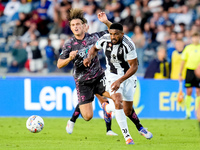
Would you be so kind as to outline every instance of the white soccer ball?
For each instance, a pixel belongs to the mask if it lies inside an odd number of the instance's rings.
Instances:
[[[42,130],[44,126],[44,122],[42,118],[40,116],[36,115],[33,115],[29,117],[26,122],[26,126],[29,131],[33,133],[37,133],[41,131]]]

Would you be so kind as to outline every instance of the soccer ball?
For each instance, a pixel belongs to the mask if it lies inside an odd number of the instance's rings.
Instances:
[[[29,131],[33,133],[37,133],[41,131],[42,130],[44,126],[44,122],[42,118],[40,116],[36,115],[33,115],[29,117],[26,122],[26,126]]]

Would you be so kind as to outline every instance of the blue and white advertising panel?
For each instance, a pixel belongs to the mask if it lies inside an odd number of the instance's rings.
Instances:
[[[74,80],[71,76],[64,77],[0,77],[0,116],[4,117],[5,116],[22,116],[26,117],[34,114],[39,115],[45,117],[69,117],[72,115],[73,111],[77,104],[77,98]],[[177,100],[178,88],[178,81],[174,80],[161,80],[145,79],[139,78],[136,92],[134,96],[134,107],[140,118],[185,118],[185,110],[184,103],[178,104]],[[94,118],[102,117],[102,112],[101,105],[96,98],[93,104],[94,110]],[[195,90],[193,93],[193,98],[191,110],[192,112],[192,117],[190,118],[195,118],[194,108]]]

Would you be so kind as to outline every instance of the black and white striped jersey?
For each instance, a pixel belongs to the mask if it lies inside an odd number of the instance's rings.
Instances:
[[[114,45],[111,43],[111,39],[109,34],[106,34],[100,38],[96,43],[95,45],[97,49],[103,49],[106,57],[106,71],[110,71],[112,73],[119,75],[124,75],[129,68],[130,67],[128,61],[126,60],[131,60],[137,58],[137,55],[135,45],[129,37],[125,35],[123,36],[122,41],[120,44]]]

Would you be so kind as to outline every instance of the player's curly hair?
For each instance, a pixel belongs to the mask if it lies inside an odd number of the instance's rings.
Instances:
[[[84,17],[84,13],[83,10],[75,8],[76,9],[71,9],[69,13],[68,18],[69,22],[70,22],[74,19],[80,19],[83,23],[83,24],[88,22],[87,21]]]

